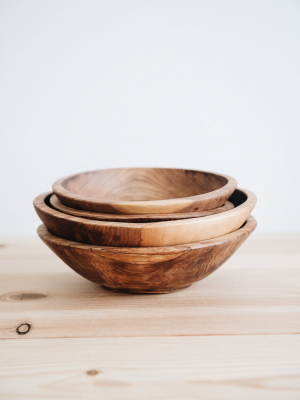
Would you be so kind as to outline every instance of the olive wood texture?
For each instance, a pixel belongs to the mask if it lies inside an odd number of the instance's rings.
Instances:
[[[193,242],[217,237],[234,231],[241,227],[248,217],[255,205],[256,201],[256,196],[251,192],[247,190],[237,189],[230,198],[235,207],[234,209],[218,214],[205,217],[186,219],[175,221],[169,221],[145,223],[131,223],[100,221],[94,221],[82,218],[71,216],[60,212],[52,208],[49,202],[51,193],[42,194],[34,200],[34,206],[37,213],[44,224],[53,235],[69,240],[73,240],[77,242],[95,245],[126,247],[132,247],[167,246]]]
[[[210,210],[220,207],[225,203],[236,188],[237,184],[235,179],[226,175],[194,170],[158,168],[121,168],[86,172],[59,179],[53,185],[53,190],[62,204],[72,208],[95,212],[117,214],[143,214],[178,213]]]
[[[131,248],[105,247],[85,245],[59,238],[49,233],[46,227],[42,224],[38,229],[38,234],[45,244],[62,260],[77,273],[89,280],[112,290],[123,291],[134,293],[167,293],[182,289],[208,276],[218,268],[234,253],[253,231],[257,225],[255,220],[251,215],[243,226],[235,232],[219,237],[215,239],[175,246],[143,248]]]
[[[66,206],[61,203],[54,193],[50,198],[50,203],[53,208],[66,214],[88,219],[95,220],[104,221],[127,222],[153,222],[175,220],[194,218],[217,214],[234,208],[234,205],[228,201],[221,207],[212,210],[206,211],[183,213],[159,214],[131,214],[133,215],[125,214],[124,215],[118,214],[113,214],[101,213],[79,210],[72,208]]]

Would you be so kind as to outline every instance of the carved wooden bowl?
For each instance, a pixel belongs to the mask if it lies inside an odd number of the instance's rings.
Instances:
[[[255,220],[251,215],[242,228],[218,238],[183,245],[163,247],[137,248],[105,247],[86,245],[52,236],[43,224],[38,229],[38,234],[47,246],[62,260],[77,273],[89,280],[112,290],[122,291],[134,293],[166,293],[182,289],[208,276],[223,264],[241,245],[253,231],[257,225]]]
[[[126,247],[132,247],[167,246],[193,242],[214,238],[234,231],[240,228],[246,220],[254,207],[256,202],[256,196],[251,192],[247,190],[237,189],[230,198],[230,202],[234,203],[235,208],[222,213],[199,218],[185,219],[173,221],[167,221],[144,223],[132,223],[101,221],[94,221],[65,214],[56,210],[51,207],[49,200],[51,193],[47,193],[39,196],[34,200],[34,206],[38,215],[49,231],[56,236],[69,240],[73,240],[77,242],[95,245]]]
[[[222,206],[218,208],[206,211],[197,211],[186,213],[157,214],[116,214],[100,213],[82,210],[78,210],[73,208],[68,207],[62,204],[54,193],[49,199],[50,203],[53,208],[66,214],[88,219],[95,220],[103,221],[128,222],[150,222],[167,221],[183,219],[195,218],[207,216],[217,214],[234,208],[234,205],[228,201]]]
[[[221,207],[235,190],[237,183],[235,179],[226,175],[200,171],[180,169],[154,168],[122,168],[116,169],[99,170],[76,174],[56,181],[53,186],[53,190],[61,202],[66,206],[77,209],[102,213],[119,214],[141,214],[180,213],[209,210]]]

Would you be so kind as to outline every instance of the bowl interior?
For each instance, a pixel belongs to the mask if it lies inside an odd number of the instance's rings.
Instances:
[[[247,202],[246,201],[248,197],[245,191],[240,189],[236,189],[230,197],[229,197],[228,201],[234,205],[234,207],[237,207],[245,202]]]
[[[194,196],[204,194],[219,189],[228,183],[228,179],[222,176],[216,174],[199,171],[180,169],[140,168],[125,168],[120,169],[115,169],[101,170],[81,173],[65,179],[61,183],[64,189],[79,195],[95,199],[125,201],[142,201],[163,200]]]

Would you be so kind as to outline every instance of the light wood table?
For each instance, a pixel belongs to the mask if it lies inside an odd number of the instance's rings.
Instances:
[[[230,260],[211,276],[183,291],[165,295],[132,295],[112,293],[79,277],[65,265],[38,239],[0,239],[0,376],[0,399],[7,399],[177,399],[280,400],[300,400],[300,234],[263,235],[254,233]]]

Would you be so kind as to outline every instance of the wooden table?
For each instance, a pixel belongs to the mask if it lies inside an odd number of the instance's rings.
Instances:
[[[263,235],[254,233],[250,238],[226,264],[209,277],[183,291],[165,295],[127,295],[106,291],[78,276],[66,266],[38,239],[1,239],[0,244],[0,338],[0,399],[29,399],[206,399],[249,399],[284,400],[300,398],[300,234]]]

